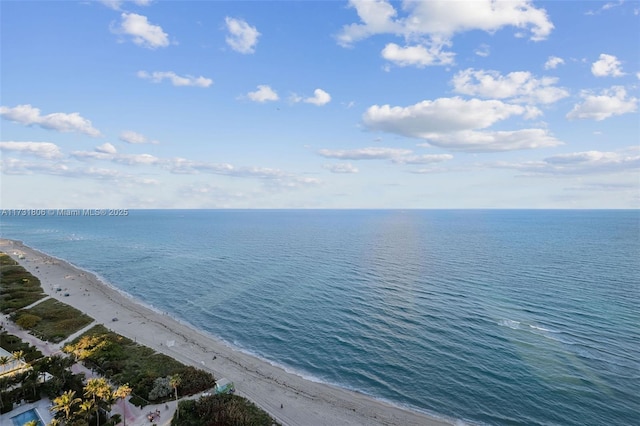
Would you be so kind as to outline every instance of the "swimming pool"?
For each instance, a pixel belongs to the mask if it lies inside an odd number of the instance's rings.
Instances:
[[[44,426],[44,423],[38,414],[36,409],[31,409],[18,415],[11,418],[14,426],[22,426],[26,423],[30,421],[34,420],[38,421],[38,426]]]

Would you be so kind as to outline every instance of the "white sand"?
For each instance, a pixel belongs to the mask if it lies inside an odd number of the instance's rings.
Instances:
[[[399,408],[359,393],[310,381],[272,365],[267,362],[234,349],[211,337],[164,315],[147,308],[101,282],[96,276],[74,267],[66,262],[30,248],[17,241],[0,240],[0,250],[10,255],[30,272],[41,280],[45,293],[70,305],[91,316],[99,323],[118,333],[185,363],[213,373],[215,378],[226,377],[235,383],[238,394],[246,397],[265,410],[283,425],[301,425],[305,426],[324,425],[445,425],[450,423],[419,413]],[[162,409],[163,423],[169,420],[169,413]],[[415,386],[429,386],[417,382]],[[19,259],[21,253],[25,258]]]

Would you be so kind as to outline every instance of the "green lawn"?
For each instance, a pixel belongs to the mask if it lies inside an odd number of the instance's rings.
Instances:
[[[43,340],[50,341],[56,343],[61,341],[91,323],[93,319],[74,308],[53,298],[42,302],[29,309],[22,309],[13,313],[11,318],[15,323],[28,330],[34,335]]]
[[[27,306],[45,297],[44,293],[41,286],[40,280],[27,271],[9,256],[7,254],[0,252],[0,312],[7,314]]]

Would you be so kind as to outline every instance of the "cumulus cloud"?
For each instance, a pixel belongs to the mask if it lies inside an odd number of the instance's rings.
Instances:
[[[550,56],[544,65],[544,69],[553,69],[557,68],[558,65],[562,65],[566,62],[561,58],[556,56]]]
[[[336,150],[322,149],[318,151],[319,155],[326,158],[330,158],[346,160],[370,160],[391,159],[413,153],[411,150],[395,148],[373,147],[364,148],[349,150]]]
[[[356,42],[378,34],[389,34],[402,37],[413,44],[401,47],[394,43],[387,44],[381,53],[384,58],[400,66],[415,66],[420,67],[453,64],[455,53],[442,49],[451,46],[451,40],[455,34],[474,30],[480,30],[492,33],[510,25],[521,30],[515,35],[520,36],[523,30],[529,30],[533,41],[546,39],[554,27],[544,9],[535,8],[529,0],[506,1],[480,0],[465,2],[441,0],[419,1],[403,1],[402,6],[403,17],[388,0],[350,0],[349,5],[356,10],[361,22],[345,25],[336,37],[338,43],[344,47],[351,47]],[[488,45],[475,51],[479,56],[489,55]]]
[[[597,121],[601,121],[612,116],[635,112],[638,105],[638,99],[634,97],[628,97],[625,89],[621,86],[614,86],[610,88],[603,90],[599,96],[589,91],[583,91],[581,95],[583,102],[575,105],[571,111],[565,116],[569,119],[592,119]]]
[[[140,78],[149,80],[155,83],[159,83],[166,79],[171,81],[174,86],[189,86],[207,88],[213,83],[213,80],[202,76],[196,77],[190,75],[180,76],[171,71],[149,73],[145,71],[138,71],[137,76]]]
[[[344,174],[353,174],[359,172],[358,168],[354,166],[350,163],[339,163],[337,164],[327,164],[322,167],[326,169],[333,173]]]
[[[232,49],[240,53],[247,54],[254,53],[256,44],[257,44],[259,36],[261,35],[255,27],[253,27],[243,20],[227,17],[225,19],[226,26],[229,34],[226,38],[226,42]]]
[[[95,148],[96,151],[99,152],[107,154],[116,154],[117,152],[115,146],[108,142]]]
[[[52,159],[61,158],[62,154],[58,146],[49,142],[26,142],[4,141],[0,143],[0,151],[5,152],[15,152],[28,154],[47,159]]]
[[[253,92],[249,92],[246,96],[253,101],[263,103],[269,101],[275,101],[279,100],[279,96],[270,86],[266,85],[257,85],[258,90]]]
[[[532,149],[554,147],[561,145],[563,143],[554,137],[545,129],[523,129],[512,131],[474,131],[470,130],[439,134],[432,134],[425,138],[430,142],[419,146],[429,147],[433,145],[458,151],[473,152],[496,152],[527,149]]]
[[[139,46],[151,49],[169,46],[169,41],[168,34],[164,32],[162,28],[158,25],[150,24],[146,16],[133,13],[125,13],[121,13],[121,21],[119,26],[115,27],[112,26],[112,32],[131,36],[134,43]]]
[[[621,63],[616,56],[605,54],[600,54],[599,60],[592,64],[591,70],[594,76],[601,77],[609,76],[616,77],[620,77],[626,74],[621,69]]]
[[[432,101],[427,100],[407,107],[392,107],[388,105],[370,107],[363,116],[363,123],[368,129],[397,134],[408,137],[424,139],[429,142],[428,146],[434,145],[450,149],[474,152],[489,152],[557,146],[562,143],[542,129],[526,129],[511,131],[478,131],[513,116],[534,117],[538,111],[529,107],[505,103],[498,100],[481,100],[477,99],[465,100],[458,97],[453,98],[440,98]]]
[[[303,99],[303,102],[313,104],[317,106],[322,106],[330,102],[331,98],[330,94],[323,90],[319,88],[314,90],[314,96]]]
[[[426,36],[449,40],[454,34],[474,30],[481,30],[493,33],[505,27],[510,26],[531,31],[531,40],[543,40],[549,35],[554,26],[548,18],[545,10],[534,7],[531,1],[523,0],[500,2],[489,0],[480,0],[472,2],[454,2],[443,0],[417,1],[404,1],[402,10],[406,12],[406,16],[398,18],[398,12],[387,0],[350,0],[349,5],[356,10],[361,22],[344,26],[336,38],[340,45],[349,46],[358,41],[377,34],[392,34],[405,37],[405,39],[417,39]]]
[[[62,132],[79,132],[94,137],[102,136],[101,134],[92,124],[88,119],[81,117],[79,113],[53,113],[42,116],[39,109],[34,107],[29,104],[25,104],[11,108],[3,106],[0,107],[0,115],[6,119],[11,121],[29,126],[36,125],[49,130],[54,130]]]
[[[461,130],[486,128],[499,121],[514,115],[524,115],[527,111],[525,107],[518,105],[508,104],[498,100],[483,100],[475,99],[467,100],[457,97],[451,98],[439,98],[434,101],[426,100],[407,107],[384,105],[380,106],[374,105],[368,108],[363,117],[364,124],[371,130],[378,130],[410,137],[424,138],[436,133],[457,131]]]
[[[119,137],[120,140],[131,144],[143,144],[147,143],[154,144],[158,144],[159,142],[154,140],[150,140],[144,135],[130,130],[126,130],[121,133]]]
[[[401,67],[410,66],[416,66],[420,68],[433,65],[449,65],[454,63],[455,53],[443,51],[443,44],[432,44],[428,47],[420,45],[401,47],[394,43],[390,43],[385,46],[380,55],[385,59]]]
[[[554,86],[558,82],[557,78],[548,77],[536,78],[529,72],[522,71],[510,73],[504,76],[496,71],[475,70],[471,68],[459,72],[453,77],[452,82],[455,92],[473,96],[478,96],[486,98],[510,99],[515,102],[550,104],[570,95],[566,89]]]

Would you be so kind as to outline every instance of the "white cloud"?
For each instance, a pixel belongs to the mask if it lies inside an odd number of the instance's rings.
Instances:
[[[79,132],[94,137],[101,136],[101,133],[93,127],[91,121],[81,117],[79,113],[52,113],[44,116],[40,115],[40,109],[34,107],[29,104],[24,105],[19,105],[13,108],[2,106],[0,108],[0,115],[8,120],[29,126],[36,125],[46,129],[64,132]]]
[[[189,86],[207,88],[213,83],[213,80],[202,76],[196,77],[190,75],[180,76],[171,71],[149,73],[145,71],[138,71],[137,76],[140,78],[149,80],[155,83],[159,83],[166,79],[170,80],[173,85],[178,87],[185,86]]]
[[[452,98],[440,98],[432,101],[426,100],[407,107],[392,107],[388,105],[379,106],[375,105],[368,108],[363,117],[364,124],[371,130],[378,130],[410,137],[423,138],[436,133],[457,131],[461,130],[486,128],[497,122],[508,118],[514,115],[523,115],[528,111],[523,106],[504,103],[498,100],[481,100],[477,99],[465,100],[458,97]]]
[[[393,163],[404,164],[419,165],[439,163],[441,162],[448,161],[454,158],[451,154],[429,154],[425,155],[411,155],[403,156],[392,158]]]
[[[314,90],[314,96],[303,99],[303,102],[313,104],[317,106],[322,106],[330,102],[331,98],[330,94],[323,90],[319,88]],[[294,100],[298,101],[301,99],[297,96]]]
[[[482,43],[474,52],[475,54],[482,57],[488,57],[490,54],[490,46],[486,44]]]
[[[599,60],[593,63],[591,69],[593,75],[600,77],[610,76],[615,77],[620,77],[626,74],[622,72],[621,63],[616,56],[605,54],[600,54]]]
[[[87,160],[96,160],[109,161],[121,164],[130,165],[161,165],[165,163],[165,161],[150,154],[120,154],[113,145],[109,143],[106,143],[95,148],[94,151],[73,151],[70,155],[75,158],[82,161]]]
[[[635,112],[638,105],[638,99],[634,97],[628,97],[625,89],[620,86],[614,86],[609,89],[603,90],[599,96],[588,91],[584,91],[580,94],[584,101],[580,104],[576,104],[572,110],[565,116],[569,119],[592,119],[597,121],[601,121],[612,116]]]
[[[455,98],[440,98],[433,101],[425,101],[407,107],[373,106],[366,111],[363,117],[363,122],[368,129],[382,131],[425,140],[429,142],[428,146],[434,145],[449,149],[476,152],[490,152],[558,146],[562,143],[542,129],[524,129],[512,131],[478,131],[513,116],[523,116],[527,119],[537,115],[538,109],[505,103],[498,100],[480,100],[476,99],[466,100]]]
[[[518,102],[550,104],[570,95],[566,89],[554,86],[558,79],[550,77],[544,77],[537,79],[528,72],[522,71],[510,73],[504,76],[495,71],[474,70],[470,68],[459,72],[453,77],[452,82],[455,92],[473,96],[480,96],[485,98],[510,99],[514,102]]]
[[[269,101],[277,101],[279,98],[278,94],[268,85],[258,85],[258,90],[253,92],[249,92],[246,96],[253,101],[263,103]]]
[[[143,144],[147,143],[154,144],[158,144],[159,142],[154,140],[150,140],[145,136],[139,133],[130,130],[126,130],[120,134],[119,139],[125,142],[132,144]]]
[[[345,25],[337,37],[339,44],[349,46],[358,41],[377,34],[392,34],[405,37],[405,39],[415,39],[427,36],[441,39],[449,39],[456,33],[474,30],[481,30],[492,33],[510,25],[522,30],[526,29],[531,32],[531,39],[536,41],[546,39],[554,27],[544,9],[535,8],[529,0],[506,1],[480,0],[472,2],[465,2],[440,0],[420,1],[404,1],[402,10],[406,12],[406,17],[398,17],[398,12],[387,0],[350,0],[349,5],[355,9],[362,23]]]
[[[243,20],[227,17],[225,19],[227,29],[230,33],[226,38],[227,44],[235,51],[245,54],[254,53],[258,38],[261,34],[257,31],[256,27],[253,27]]]
[[[138,45],[147,48],[154,49],[160,47],[165,47],[169,45],[169,41],[168,34],[164,32],[160,26],[149,23],[147,17],[139,14],[126,12],[121,14],[121,22],[119,27],[111,29],[118,34],[124,34],[132,36],[133,42]]]
[[[596,15],[600,14],[600,13],[611,9],[615,7],[620,6],[624,3],[624,0],[620,0],[616,3],[612,2],[605,3],[600,9],[592,10],[590,10],[585,13],[587,15]]]
[[[558,65],[562,65],[566,62],[561,58],[556,56],[549,56],[548,60],[546,61],[544,65],[544,69],[553,69],[557,68]]]
[[[428,49],[424,45],[420,45],[401,47],[394,43],[390,43],[385,46],[381,53],[382,57],[387,60],[392,62],[401,67],[408,66],[416,66],[420,68],[432,65],[451,65],[454,61],[455,53],[442,51],[442,47],[450,43],[438,45],[432,43]]]
[[[96,151],[101,153],[110,154],[116,154],[117,152],[115,146],[108,142],[95,148]]]
[[[640,156],[633,149],[626,152],[605,152],[596,150],[555,155],[540,161],[534,161],[519,163],[496,163],[494,167],[515,169],[533,174],[575,175],[600,174],[615,173],[640,169]]]
[[[4,142],[0,142],[0,151],[7,152],[15,152],[24,153],[47,159],[61,158],[62,154],[58,146],[49,142],[25,142],[8,141]]]
[[[114,10],[120,10],[122,5],[125,1],[126,0],[100,0],[100,4],[101,3],[110,8]],[[133,3],[140,6],[147,6],[151,4],[153,0],[132,0]]]
[[[340,163],[336,164],[327,164],[322,167],[333,173],[344,174],[352,174],[360,172],[357,168],[350,163]]]
[[[3,159],[0,163],[0,169],[3,174],[12,175],[21,175],[39,173],[58,175],[63,175],[67,173],[69,169],[67,165],[59,162],[51,163],[53,162],[33,162],[25,161],[13,158],[9,158],[7,159]]]
[[[319,155],[326,158],[330,158],[346,160],[372,160],[391,159],[411,154],[411,150],[395,148],[373,147],[368,147],[366,148],[347,150],[336,150],[322,149],[318,151]]]
[[[427,147],[434,145],[440,147],[458,151],[473,152],[494,152],[555,147],[563,143],[548,133],[548,131],[543,129],[522,129],[513,131],[474,131],[470,130],[439,134],[432,134],[426,137],[429,143],[419,145]]]

